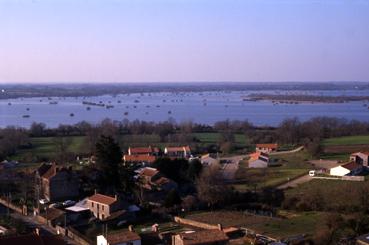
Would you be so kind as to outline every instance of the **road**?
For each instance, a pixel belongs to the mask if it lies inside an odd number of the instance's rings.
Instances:
[[[288,182],[281,185],[276,188],[281,190],[289,188],[293,188],[303,183],[305,183],[311,181],[313,178],[307,174],[307,175],[302,176]]]
[[[270,155],[279,155],[284,154],[295,153],[304,149],[304,148],[305,147],[302,146],[298,147],[292,150],[288,151],[282,151],[272,152],[268,154]]]

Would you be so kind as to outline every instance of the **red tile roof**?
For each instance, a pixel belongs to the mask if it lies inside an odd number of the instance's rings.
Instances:
[[[110,245],[114,245],[117,244],[131,242],[129,241],[141,240],[140,236],[136,233],[131,231],[119,231],[121,232],[112,233],[107,235],[107,240]]]
[[[152,177],[153,176],[159,173],[159,171],[158,170],[154,168],[146,167],[147,168],[143,168],[139,174],[139,175],[144,176]]]
[[[123,160],[126,162],[131,162],[142,163],[140,162],[153,163],[156,159],[156,157],[155,156],[145,155],[124,155]]]
[[[250,158],[250,160],[254,160],[259,159],[260,156],[264,157],[269,158],[269,155],[265,153],[261,152],[256,152],[249,154]]]
[[[113,197],[97,193],[98,194],[95,194],[89,197],[88,200],[95,202],[101,203],[106,205],[110,205],[116,202],[117,200]]]
[[[274,149],[278,148],[278,144],[256,144],[256,147],[261,148],[267,148]]]
[[[183,241],[183,245],[200,245],[214,243],[219,242],[225,242],[229,240],[229,239],[223,231],[219,230],[202,230],[198,231],[189,233],[183,233],[179,234]]]
[[[342,165],[341,166],[351,171],[360,167],[361,167],[361,165],[354,162],[350,162]]]
[[[167,151],[170,152],[182,152],[186,151],[188,152],[190,151],[190,147],[188,146],[182,146],[178,147],[166,147]]]
[[[130,154],[148,154],[153,153],[153,149],[149,146],[150,147],[133,147],[131,148],[130,146],[129,150]]]

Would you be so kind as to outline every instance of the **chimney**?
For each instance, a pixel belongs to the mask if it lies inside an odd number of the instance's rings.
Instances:
[[[37,236],[38,235],[39,237],[40,233],[39,228],[35,228],[35,232]]]
[[[115,199],[116,202],[117,200],[118,199],[116,193],[114,197]]]
[[[129,231],[134,232],[133,225],[129,225],[128,228]]]
[[[94,194],[97,194],[97,190],[95,188],[94,190]]]
[[[222,225],[220,224],[217,225],[219,230],[222,231],[223,229]]]

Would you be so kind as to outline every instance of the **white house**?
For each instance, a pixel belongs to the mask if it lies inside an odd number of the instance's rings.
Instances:
[[[141,245],[141,240],[140,236],[136,233],[132,231],[119,231],[119,232],[108,234],[106,238],[104,235],[102,235],[97,236],[97,245]]]
[[[337,176],[344,176],[350,174],[354,175],[358,173],[362,170],[362,165],[358,164],[354,162],[350,162],[345,164],[344,164],[330,169],[330,175]]]

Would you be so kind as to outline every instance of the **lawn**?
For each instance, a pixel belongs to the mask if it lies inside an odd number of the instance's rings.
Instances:
[[[272,159],[277,166],[273,167],[269,167],[264,169],[256,169],[247,167],[247,161],[240,161],[240,167],[237,172],[236,175],[237,182],[232,185],[236,190],[241,191],[245,191],[249,190],[258,189],[277,186],[289,180],[291,180],[308,172],[311,167],[312,166],[306,162],[311,159],[305,151],[290,154],[286,154],[275,156]]]
[[[286,219],[272,219],[267,222],[256,224],[252,227],[257,231],[261,232],[262,234],[277,238],[285,238],[297,235],[301,235],[303,234],[313,236],[319,229],[324,223],[324,218],[327,214],[320,212],[304,212],[300,213],[296,213],[293,217]]]
[[[338,145],[354,145],[365,144],[369,144],[369,135],[364,135],[360,136],[349,136],[332,138],[326,139],[323,141],[323,145],[325,146]]]
[[[273,218],[265,216],[256,215],[252,215],[239,211],[217,211],[213,212],[200,212],[188,215],[185,218],[207,223],[212,224],[221,224],[225,227],[233,226],[238,227],[244,227],[255,231],[261,234],[264,234],[276,238],[285,238],[291,236],[302,234],[308,234],[313,235],[322,223],[325,215],[325,213],[315,212],[308,212],[294,213],[288,218]]]

